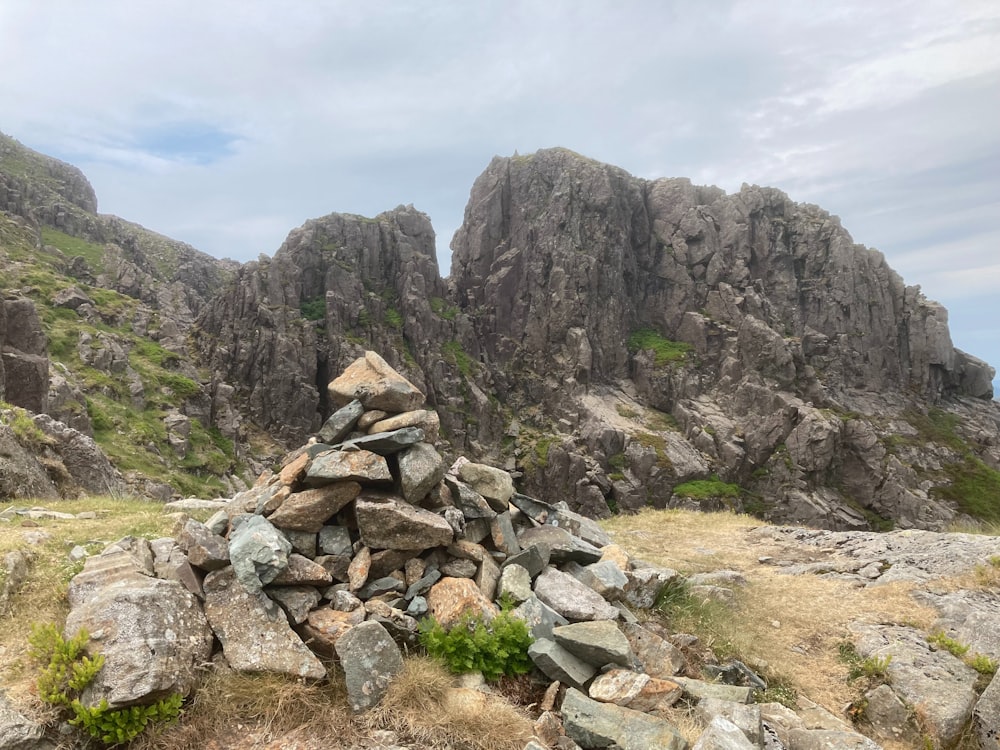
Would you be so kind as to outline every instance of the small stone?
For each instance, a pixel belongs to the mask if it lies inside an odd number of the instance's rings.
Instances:
[[[363,357],[356,360],[339,376],[329,383],[328,390],[333,403],[344,404],[356,398],[364,405],[365,409],[378,409],[390,412],[406,412],[417,408],[424,402],[424,394],[395,370],[381,357],[375,352],[367,351]]]
[[[241,522],[235,525],[229,540],[229,549],[232,567],[236,577],[246,590],[252,593],[259,593],[264,585],[271,583],[287,566],[291,547],[290,542],[271,524],[261,516],[241,516]]]
[[[578,657],[597,667],[601,667],[608,664],[615,664],[628,667],[635,663],[635,657],[626,638],[616,624],[611,621],[600,621],[580,622],[554,628],[553,635],[558,644]]]
[[[310,611],[319,604],[322,598],[318,590],[311,586],[269,586],[263,591],[266,595],[281,606],[293,624],[300,624],[305,621]]]
[[[443,459],[433,446],[427,443],[418,443],[399,453],[398,460],[401,494],[406,501],[412,504],[419,504],[441,480],[445,475],[446,467]]]
[[[440,570],[443,575],[459,578],[472,578],[477,574],[478,567],[474,561],[462,559],[453,559],[441,565]]]
[[[483,464],[468,462],[461,464],[458,470],[458,478],[470,486],[485,499],[496,512],[505,512],[508,507],[508,503],[514,492],[514,487],[511,475],[506,471]]]
[[[543,544],[533,544],[517,554],[507,558],[502,567],[516,564],[526,569],[532,579],[538,576],[546,567],[549,563],[550,555],[550,551],[547,545]]]
[[[486,555],[479,564],[477,572],[475,576],[475,581],[481,592],[488,599],[493,600],[497,594],[497,587],[501,572],[497,565],[490,556]]]
[[[302,453],[283,467],[279,473],[279,480],[283,485],[291,487],[302,481],[305,471],[309,465],[311,459],[308,453]]]
[[[531,578],[527,570],[518,564],[504,566],[501,572],[498,587],[499,596],[502,598],[506,597],[518,603],[524,602],[532,596]]]
[[[317,552],[326,555],[352,555],[352,544],[349,529],[339,526],[324,525],[319,531],[317,546]]]
[[[312,649],[321,654],[327,656],[334,655],[336,642],[353,627],[365,621],[366,611],[362,606],[354,610],[348,611],[333,610],[326,608],[316,609],[309,612],[301,631]]]
[[[364,408],[360,400],[354,400],[333,413],[325,422],[317,435],[319,440],[328,444],[334,444],[340,442],[348,435],[364,412]]]
[[[363,542],[372,548],[417,551],[439,546],[446,546],[454,540],[454,533],[447,521],[433,513],[410,505],[401,500],[390,497],[380,497],[365,493],[356,500],[356,511],[359,530]]]
[[[535,584],[535,593],[538,598],[571,621],[596,620],[617,620],[619,611],[590,588],[581,583],[571,576],[558,570],[550,568],[537,577]]]
[[[364,586],[368,579],[371,563],[371,554],[368,547],[362,547],[358,553],[352,560],[348,569],[348,575],[349,591],[354,592],[359,590]]]
[[[521,551],[521,547],[519,543],[512,524],[510,513],[505,511],[496,515],[491,519],[490,526],[492,540],[496,549],[508,556],[516,555]]]
[[[529,647],[528,654],[534,664],[549,678],[574,687],[580,688],[593,677],[596,672],[596,668],[563,648],[554,641],[546,639],[535,640]]]

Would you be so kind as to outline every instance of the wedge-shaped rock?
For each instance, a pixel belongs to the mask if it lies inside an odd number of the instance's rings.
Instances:
[[[247,591],[259,594],[264,585],[271,583],[288,564],[288,558],[291,551],[291,543],[267,519],[257,515],[239,516],[233,519],[233,528],[230,535],[229,546],[232,568],[236,577]]]
[[[204,586],[206,597],[204,608],[207,619],[223,647],[223,652],[230,666],[235,670],[250,672],[273,672],[314,679],[320,679],[326,675],[326,670],[317,658],[291,629],[286,616],[279,606],[260,593],[251,593],[238,582],[230,567],[207,575]]]
[[[348,435],[364,412],[364,407],[360,401],[355,399],[332,414],[323,425],[317,436],[322,443],[333,444],[338,443]]]
[[[338,404],[345,404],[357,398],[364,405],[365,409],[379,409],[388,412],[405,412],[418,408],[425,400],[424,394],[395,370],[380,356],[375,352],[367,351],[363,357],[356,360],[339,376],[328,384],[328,391],[332,400]]]
[[[424,440],[426,435],[421,428],[408,427],[389,432],[372,434],[346,441],[336,446],[340,450],[348,451],[355,450],[367,450],[383,456],[392,455]]]
[[[510,512],[504,511],[490,519],[490,534],[496,550],[508,556],[517,555],[521,550],[513,525]]]
[[[312,486],[320,486],[332,482],[349,481],[362,482],[368,484],[391,483],[393,479],[385,457],[369,450],[331,450],[319,454],[313,460],[306,473],[306,483]]]
[[[627,582],[624,588],[624,602],[641,609],[649,609],[653,607],[665,586],[679,579],[677,572],[671,569],[651,567],[626,572]]]
[[[509,498],[512,504],[538,523],[557,526],[566,529],[573,535],[596,547],[603,547],[612,543],[611,537],[594,520],[569,510],[565,510],[521,494],[516,493]]]
[[[687,678],[676,675],[669,679],[678,683],[683,689],[684,694],[699,701],[709,699],[747,704],[751,703],[753,696],[753,689],[749,687],[729,685]]]
[[[595,620],[616,620],[619,614],[617,609],[592,590],[569,575],[558,570],[550,568],[537,577],[535,584],[535,594],[543,602],[572,622]]]
[[[528,654],[537,668],[549,678],[577,688],[583,689],[584,684],[590,680],[597,671],[595,666],[574,655],[552,640],[541,639],[535,641],[529,646]]]
[[[188,694],[195,685],[196,668],[211,655],[212,633],[196,598],[179,583],[150,577],[129,552],[112,546],[105,553],[88,558],[83,571],[70,582],[68,597],[72,606],[64,628],[68,638],[85,628],[91,635],[92,648],[105,657],[104,667],[83,694],[83,703],[93,706],[105,698],[112,707],[154,701],[175,693]]]
[[[668,722],[643,713],[611,704],[593,701],[575,688],[569,688],[562,704],[561,711],[567,735],[583,747],[593,748],[604,747],[615,744],[622,750],[682,750],[688,745],[675,727]]]
[[[798,750],[881,750],[881,746],[869,738],[856,732],[839,730],[816,730],[794,729],[788,733],[789,746]]]
[[[286,529],[316,533],[322,529],[326,521],[357,497],[361,490],[361,485],[354,481],[343,481],[332,484],[291,494],[268,518],[269,522],[275,526]]]
[[[276,585],[295,586],[303,585],[314,586],[326,586],[332,583],[332,576],[323,566],[299,554],[293,553],[289,555],[288,565],[271,582]]]
[[[624,623],[621,628],[637,659],[643,666],[643,671],[652,676],[667,679],[671,679],[684,668],[685,661],[681,652],[669,642],[637,623]]]
[[[300,624],[305,621],[310,611],[318,605],[322,598],[320,592],[313,586],[269,586],[263,591],[266,595],[281,606],[293,624]]]
[[[519,606],[513,610],[512,615],[524,621],[528,627],[532,638],[538,640],[544,638],[554,640],[552,633],[555,626],[568,624],[568,620],[543,602],[537,596],[532,595]]]
[[[335,642],[335,649],[345,674],[348,699],[352,712],[359,713],[368,710],[381,700],[393,679],[403,671],[403,660],[399,648],[382,624],[371,620],[352,627]]]
[[[356,515],[362,542],[369,548],[417,551],[450,544],[454,537],[452,527],[442,517],[390,496],[382,497],[363,493],[356,501]]]
[[[607,600],[611,602],[616,602],[623,599],[626,585],[628,580],[625,574],[615,563],[608,560],[603,560],[596,563],[583,567],[576,577],[583,583],[591,588]]]
[[[557,627],[552,632],[557,643],[575,655],[596,667],[601,667],[611,663],[623,666],[632,666],[636,660],[627,640],[615,622],[608,620],[579,622]]]
[[[445,482],[451,493],[453,503],[462,513],[466,520],[485,519],[492,519],[498,513],[491,507],[485,498],[468,485],[451,477],[446,477]]]
[[[546,544],[533,544],[515,555],[507,557],[502,566],[504,569],[508,566],[516,564],[526,569],[533,580],[536,577],[544,570],[549,563],[550,557],[550,550]]]
[[[371,435],[380,432],[387,432],[406,427],[418,427],[424,431],[426,441],[432,444],[438,441],[440,430],[440,419],[437,413],[431,410],[418,409],[414,411],[404,413],[381,419],[368,426],[367,430]]]
[[[458,471],[458,477],[486,499],[496,512],[504,512],[508,510],[508,503],[514,492],[513,480],[509,472],[484,464],[465,462],[460,467]]]
[[[738,726],[721,715],[712,719],[691,750],[756,750],[757,745],[751,743]]]
[[[466,615],[481,616],[489,622],[498,612],[496,606],[482,594],[475,582],[467,578],[457,578],[445,577],[432,586],[426,598],[431,615],[446,629],[456,624]]]
[[[424,499],[434,486],[438,484],[444,476],[447,468],[443,459],[433,446],[427,443],[418,443],[399,454],[398,459],[401,489],[404,500],[412,504],[418,504]]]
[[[589,687],[589,697],[600,702],[611,703],[649,713],[664,709],[674,704],[682,695],[682,687],[675,682],[651,677],[644,673],[621,669],[612,669],[596,677]]]
[[[359,607],[351,611],[341,611],[328,608],[315,609],[308,613],[305,623],[300,631],[313,650],[325,656],[333,656],[335,652],[335,643],[351,628],[365,621],[366,613],[363,607]]]
[[[521,548],[527,548],[533,545],[545,545],[550,551],[550,562],[557,564],[568,562],[576,562],[582,565],[586,565],[598,562],[602,555],[601,551],[596,547],[573,535],[566,530],[556,526],[545,525],[521,531],[517,537]]]
[[[763,733],[761,709],[758,704],[747,704],[710,698],[706,698],[699,701],[696,711],[706,724],[718,717],[723,718],[737,726],[754,747],[762,741]]]

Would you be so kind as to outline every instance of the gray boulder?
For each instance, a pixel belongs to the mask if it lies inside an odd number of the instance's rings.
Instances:
[[[328,444],[338,443],[348,435],[364,412],[364,408],[359,400],[354,400],[333,413],[323,425],[317,435],[318,439],[322,442]]]
[[[363,543],[371,548],[416,551],[449,544],[453,541],[454,533],[446,519],[393,497],[382,497],[366,493],[358,497],[356,504],[357,521]]]
[[[188,694],[196,683],[198,667],[209,658],[212,646],[212,633],[196,598],[178,582],[151,577],[151,571],[138,563],[135,556],[121,547],[113,546],[101,554],[87,558],[83,571],[70,582],[68,593],[70,609],[64,628],[67,638],[82,630],[88,631],[93,645],[87,648],[100,652],[105,658],[104,667],[84,692],[82,699],[86,705],[95,705],[105,698],[112,707],[153,702],[174,693]]]
[[[285,529],[315,533],[320,531],[328,519],[357,497],[361,490],[361,485],[354,481],[341,481],[328,485],[291,494],[267,519],[272,525]]]
[[[534,641],[529,647],[528,654],[532,661],[539,670],[549,678],[580,689],[594,676],[597,670],[595,666],[571,653],[554,641],[545,638]]]
[[[602,748],[615,744],[622,750],[682,750],[688,745],[676,728],[668,722],[643,713],[612,704],[593,701],[572,686],[567,691],[561,707],[564,726],[568,736],[585,748]]]
[[[336,640],[335,648],[345,674],[349,702],[353,713],[361,713],[371,708],[380,701],[391,682],[403,669],[403,662],[400,650],[384,626],[377,622],[367,621],[353,627]]]
[[[755,750],[757,745],[749,741],[738,726],[723,716],[714,716],[691,750]]]
[[[235,576],[247,591],[253,593],[260,593],[264,585],[271,583],[288,565],[288,561],[292,546],[285,536],[262,516],[253,515],[234,518],[229,541],[230,558]]]
[[[444,460],[433,446],[427,443],[418,443],[398,454],[401,493],[406,501],[412,504],[417,504],[424,499],[434,486],[438,484],[444,476],[447,469]]]
[[[602,621],[580,622],[554,628],[553,635],[557,643],[576,656],[597,667],[613,664],[629,667],[635,663],[635,657],[626,638],[614,622],[607,620]]]
[[[619,611],[590,588],[581,583],[571,576],[556,569],[550,568],[537,577],[535,584],[535,594],[540,600],[571,621],[598,620],[618,620]]]
[[[227,661],[234,670],[252,672],[272,672],[313,679],[326,677],[326,671],[322,664],[291,629],[287,617],[278,605],[259,592],[251,592],[238,581],[232,567],[209,573],[204,582],[205,596],[204,612],[213,631],[221,643]]]

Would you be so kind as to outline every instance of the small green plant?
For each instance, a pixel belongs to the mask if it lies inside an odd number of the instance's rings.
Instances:
[[[998,668],[998,661],[986,655],[977,653],[964,658],[966,664],[982,675],[993,676],[996,672]]]
[[[300,305],[300,311],[302,315],[306,320],[317,321],[324,319],[326,310],[325,297],[317,297],[312,299],[303,301]]]
[[[183,698],[181,694],[174,694],[151,705],[112,709],[105,699],[95,706],[85,706],[78,698],[104,666],[104,657],[99,654],[92,657],[85,655],[84,651],[89,641],[89,634],[83,628],[67,641],[52,623],[34,626],[28,640],[30,655],[43,666],[36,683],[38,695],[44,701],[67,710],[73,714],[68,724],[78,727],[108,746],[118,745],[131,741],[153,722],[170,722],[179,716]]]
[[[385,312],[385,322],[390,326],[398,330],[402,329],[403,325],[403,319],[401,313],[393,307],[388,307]]]
[[[621,472],[624,470],[626,463],[625,455],[622,453],[617,453],[608,457],[608,465],[617,472]]]
[[[657,367],[663,367],[681,363],[685,361],[692,347],[688,343],[673,341],[665,338],[658,332],[650,328],[642,328],[633,332],[628,339],[628,348],[630,352],[647,351],[652,351],[654,355],[654,362]]]
[[[461,343],[455,339],[442,345],[442,351],[456,366],[461,374],[465,377],[469,377],[473,374],[474,363],[472,359],[464,350]]]
[[[961,658],[969,651],[970,646],[949,637],[942,631],[937,631],[928,636],[927,641],[932,645],[942,649],[946,650],[954,656]]]
[[[864,658],[859,654],[852,643],[845,641],[838,645],[839,657],[849,666],[848,683],[860,678],[866,678],[871,683],[870,688],[888,680],[887,670],[893,656],[889,655],[883,657],[875,656]]]
[[[707,480],[696,480],[680,484],[674,487],[674,495],[696,499],[704,499],[716,497],[737,498],[741,495],[741,488],[735,484],[722,482],[716,475]]]
[[[482,616],[466,617],[451,628],[447,630],[433,618],[425,618],[420,625],[420,642],[431,656],[443,660],[451,671],[458,674],[476,671],[481,672],[486,680],[495,681],[505,675],[526,674],[533,666],[528,654],[528,648],[533,640],[525,623],[504,610],[487,624]]]
[[[445,320],[453,320],[457,315],[459,311],[457,307],[451,305],[445,300],[439,297],[430,297],[430,306],[433,313]]]
[[[43,431],[38,426],[24,409],[0,401],[0,408],[9,409],[6,420],[10,428],[22,443],[36,450],[40,450],[44,447],[53,445],[56,441]]]

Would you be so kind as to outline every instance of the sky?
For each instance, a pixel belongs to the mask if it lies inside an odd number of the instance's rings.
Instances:
[[[493,157],[560,145],[646,178],[683,177],[734,192],[744,183],[772,186],[839,216],[856,241],[881,250],[901,277],[947,307],[955,346],[1000,367],[1000,3],[995,0],[567,0],[306,1],[220,0],[0,0],[0,130],[38,150],[79,166],[95,187],[101,212],[119,215],[215,255],[244,261],[275,252],[289,231],[310,218],[341,211],[369,216],[411,202],[433,219],[443,274],[450,268],[450,239],[460,224],[471,185]]]

